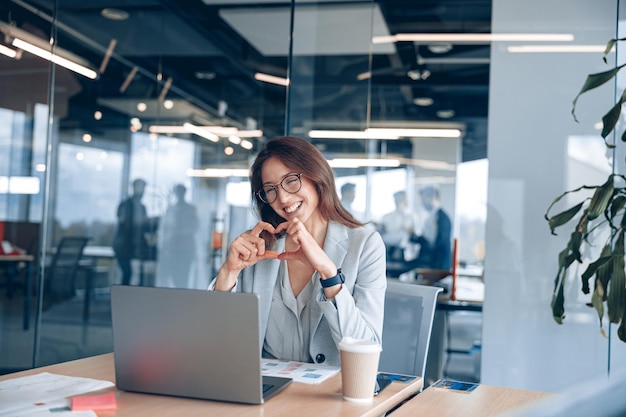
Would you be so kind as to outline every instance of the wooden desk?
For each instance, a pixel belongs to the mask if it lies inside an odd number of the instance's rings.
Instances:
[[[32,296],[33,264],[36,258],[32,255],[26,254],[18,254],[14,255],[0,255],[0,263],[12,266],[23,261],[26,265],[24,289],[24,301],[23,324],[23,329],[28,331],[30,323],[31,300]],[[11,296],[13,282],[9,281],[9,296]],[[13,277],[9,277],[9,280],[13,280]],[[12,270],[9,274],[13,273]]]
[[[365,417],[379,417],[420,390],[423,384],[422,379],[418,378],[409,384],[393,382],[378,395],[371,404],[362,405],[342,400],[341,392],[341,377],[339,373],[320,385],[310,385],[294,382],[262,405],[250,405],[143,394],[119,391],[117,395],[117,410],[109,412],[97,411],[99,417],[120,416],[140,417],[145,416],[155,417],[164,416],[199,416],[276,417],[316,417],[320,416]],[[0,380],[46,372],[79,377],[86,377],[115,382],[113,353],[92,357],[0,376]],[[118,391],[114,386],[101,392]]]
[[[391,416],[396,417],[433,416],[442,417],[486,417],[495,416],[544,398],[552,394],[541,392],[484,385],[480,384],[473,392],[462,392],[437,388],[431,386],[395,410]]]

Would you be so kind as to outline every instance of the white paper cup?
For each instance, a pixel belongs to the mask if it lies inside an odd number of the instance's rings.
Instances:
[[[379,343],[370,340],[356,339],[349,337],[344,337],[339,344],[340,358],[341,362],[342,394],[344,399],[348,401],[363,403],[367,403],[372,402],[374,396],[380,353],[382,349]]]

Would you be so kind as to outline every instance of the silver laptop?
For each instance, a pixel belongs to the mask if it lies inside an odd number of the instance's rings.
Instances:
[[[121,390],[204,399],[255,404],[261,403],[291,383],[292,379],[266,376],[261,373],[261,350],[259,332],[259,299],[255,294],[231,293],[183,289],[114,285],[111,289],[111,302],[116,384]]]

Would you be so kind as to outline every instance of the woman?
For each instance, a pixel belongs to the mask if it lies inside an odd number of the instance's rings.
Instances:
[[[250,231],[239,236],[232,242],[226,260],[209,288],[221,291],[255,292],[260,297],[261,333],[264,337],[262,355],[279,359],[339,365],[338,342],[345,336],[374,340],[381,343],[385,291],[386,287],[384,244],[379,234],[364,227],[340,204],[334,183],[333,171],[317,148],[305,140],[294,137],[280,137],[267,142],[256,158],[251,169],[252,198],[262,220]]]

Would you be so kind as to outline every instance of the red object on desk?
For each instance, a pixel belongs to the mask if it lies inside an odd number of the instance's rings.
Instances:
[[[100,410],[113,410],[117,409],[115,393],[111,392],[105,394],[97,395],[77,396],[72,398],[71,407],[71,411]]]
[[[21,255],[25,254],[25,252],[19,248],[18,248],[7,241],[0,240],[0,255]]]
[[[452,301],[456,300],[456,288],[457,280],[458,258],[458,238],[455,238],[453,244],[453,256],[452,263],[453,261],[452,270],[452,283],[450,293],[450,298]]]
[[[4,239],[4,222],[0,222],[0,241],[1,243]]]

